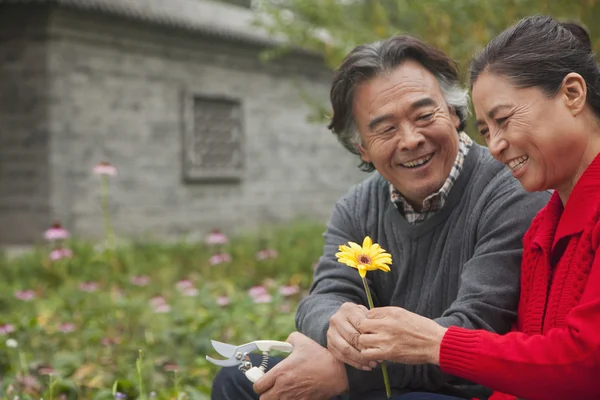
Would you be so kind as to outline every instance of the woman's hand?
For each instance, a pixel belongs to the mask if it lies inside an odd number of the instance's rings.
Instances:
[[[441,342],[447,329],[441,326],[432,320],[398,307],[379,307],[368,311],[367,319],[361,320],[358,328],[361,334],[358,340],[362,355],[369,360],[386,360],[406,364],[434,364],[439,365],[439,354]]]

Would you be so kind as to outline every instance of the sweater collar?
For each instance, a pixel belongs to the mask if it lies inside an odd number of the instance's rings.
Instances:
[[[549,202],[545,208],[540,228],[537,231],[533,241],[543,248],[547,250],[556,245],[562,238],[582,232],[597,211],[600,201],[600,196],[596,193],[600,193],[600,153],[588,167],[575,185],[564,207],[558,193],[554,192]]]

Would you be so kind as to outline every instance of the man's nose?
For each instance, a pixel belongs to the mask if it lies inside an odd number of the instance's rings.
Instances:
[[[425,141],[425,137],[420,133],[413,129],[407,128],[398,133],[401,136],[398,144],[399,149],[403,151],[412,151],[417,149],[423,145]]]

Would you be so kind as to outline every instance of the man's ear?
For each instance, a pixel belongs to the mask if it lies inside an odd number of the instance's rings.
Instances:
[[[361,158],[364,162],[371,163],[372,161],[371,157],[370,157],[368,152],[362,144],[355,144],[356,149],[357,149],[360,154]]]
[[[573,116],[578,115],[585,107],[587,95],[587,86],[585,80],[579,73],[572,72],[567,74],[563,80],[560,90],[561,96],[564,101],[566,106],[570,109]]]
[[[457,130],[458,131],[461,122],[460,119],[456,111],[456,108],[452,106],[447,106],[449,107],[449,109],[451,120],[453,124]]]

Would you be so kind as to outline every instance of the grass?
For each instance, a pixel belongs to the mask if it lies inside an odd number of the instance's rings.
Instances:
[[[312,278],[312,266],[322,251],[323,224],[304,221],[297,221],[286,226],[235,237],[221,248],[201,243],[129,243],[109,251],[100,249],[95,244],[73,240],[60,244],[71,249],[74,256],[54,261],[49,260],[50,245],[15,258],[0,256],[3,278],[0,282],[0,399],[115,399],[209,399],[212,379],[219,368],[205,361],[205,354],[216,356],[209,344],[210,338],[238,345],[256,339],[284,340],[294,329],[294,311],[300,298],[305,295]],[[208,259],[217,252],[226,252],[232,257],[230,262],[211,265]],[[257,259],[257,252],[265,248],[275,249],[278,254],[275,258]]]

